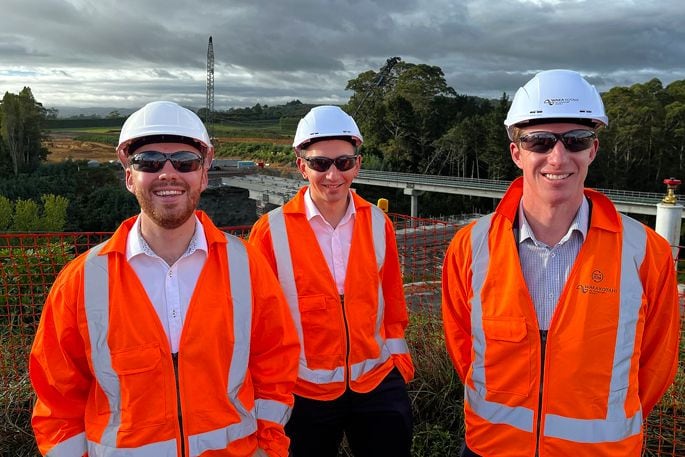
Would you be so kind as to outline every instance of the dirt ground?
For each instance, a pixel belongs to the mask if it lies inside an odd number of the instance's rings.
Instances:
[[[73,135],[58,133],[54,133],[43,143],[50,153],[47,157],[47,162],[58,162],[69,159],[74,160],[96,160],[102,163],[112,160],[116,160],[115,150],[113,146],[103,143],[76,141]],[[285,139],[243,138],[222,138],[217,139],[219,143],[241,142],[262,143],[267,142],[271,142],[279,144],[289,144],[291,140]]]
[[[60,162],[67,159],[78,160],[96,160],[102,163],[117,159],[113,146],[101,143],[76,141],[70,138],[52,138],[44,143],[49,152],[47,159],[48,162]]]

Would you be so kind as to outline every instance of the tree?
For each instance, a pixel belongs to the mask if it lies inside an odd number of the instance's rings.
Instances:
[[[0,194],[0,232],[4,232],[9,231],[12,225],[13,205],[11,201],[6,197]]]
[[[665,105],[673,98],[665,91],[659,79],[654,79],[643,84],[635,84],[630,87],[614,87],[602,96],[610,123],[610,128],[600,133],[600,151],[587,179],[592,186],[655,191],[664,177],[666,164],[671,160],[665,155],[669,152],[668,141],[664,134],[666,114]]]
[[[418,171],[433,157],[434,151],[433,142],[440,137],[454,118],[456,93],[446,82],[440,67],[403,62],[398,58],[388,59],[386,66],[378,72],[368,71],[349,81],[346,89],[355,91],[346,107],[347,111],[354,116],[365,137],[365,152],[383,156],[390,168],[406,171]]]
[[[47,156],[47,150],[41,145],[43,123],[46,117],[46,110],[34,98],[30,88],[25,87],[18,95],[6,92],[0,105],[0,130],[4,146],[3,151],[9,154],[13,174],[17,175],[21,172],[28,172],[36,169],[41,161]]]
[[[22,232],[32,232],[40,230],[40,220],[38,204],[33,200],[26,200],[18,199],[15,204],[15,212],[13,220],[13,231]]]
[[[61,231],[64,229],[66,223],[67,211],[69,204],[69,200],[62,196],[58,196],[51,194],[41,195],[41,199],[43,203],[43,215],[41,219],[41,229],[45,231],[50,231],[54,232]]]

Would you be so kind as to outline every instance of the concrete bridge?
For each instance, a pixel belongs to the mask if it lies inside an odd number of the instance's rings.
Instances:
[[[474,196],[500,199],[511,182],[494,180],[391,172],[362,169],[353,183],[404,189],[404,194],[411,196],[411,216],[416,217],[418,213],[418,196],[424,192],[432,192]],[[245,176],[233,176],[220,178],[222,185],[249,189],[250,198],[257,201],[258,206],[281,205],[290,199],[305,182],[300,179],[293,179],[269,176],[260,174],[252,174]],[[657,215],[657,204],[661,202],[664,194],[622,190],[597,189],[609,197],[620,212],[624,213]],[[679,197],[678,204],[683,204],[683,198]],[[681,217],[685,218],[685,211]]]

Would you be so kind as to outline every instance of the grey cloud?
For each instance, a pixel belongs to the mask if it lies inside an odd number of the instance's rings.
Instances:
[[[371,0],[323,1],[209,0],[198,3],[176,0],[98,0],[3,0],[5,14],[0,17],[0,89],[29,85],[46,100],[114,106],[111,101],[121,101],[123,107],[138,106],[151,99],[175,97],[195,107],[204,105],[207,38],[212,35],[214,40],[216,80],[215,107],[223,108],[261,103],[271,104],[297,99],[308,102],[345,102],[351,94],[344,90],[348,80],[369,69],[378,70],[389,56],[401,56],[405,61],[442,67],[448,83],[459,93],[499,98],[504,91],[510,95],[536,71],[552,68],[571,68],[583,72],[602,90],[658,78],[665,84],[685,77],[685,10],[680,1],[652,0],[616,2],[597,0],[466,0]],[[21,80],[7,76],[14,70],[43,75]]]

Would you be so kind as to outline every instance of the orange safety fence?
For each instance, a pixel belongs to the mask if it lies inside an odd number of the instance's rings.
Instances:
[[[56,275],[67,261],[109,237],[110,233],[91,232],[80,233],[0,234],[0,455],[31,457],[38,455],[32,440],[30,417],[33,395],[28,378],[27,359],[45,298]],[[448,222],[391,214],[395,227],[405,286],[405,292],[411,320],[408,339],[417,364],[416,385],[426,376],[424,363],[420,361],[422,350],[436,351],[435,346],[426,348],[428,341],[441,342],[440,301],[441,266],[446,247],[454,234],[467,220]],[[646,421],[644,456],[685,456],[685,368],[683,362],[685,350],[681,342],[681,360],[676,381]],[[250,230],[249,226],[223,228],[241,237],[246,237]],[[415,411],[417,425],[427,414],[423,411]],[[679,272],[685,273],[685,263],[678,265]],[[425,395],[418,386],[413,394]],[[455,393],[454,404],[462,401]],[[446,450],[444,455],[457,455]],[[685,302],[681,294],[681,310]],[[444,404],[438,403],[437,408],[445,408]],[[438,348],[438,352],[444,352],[444,348]]]

